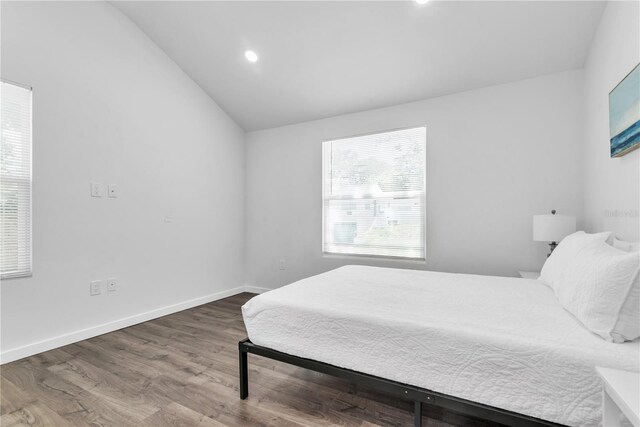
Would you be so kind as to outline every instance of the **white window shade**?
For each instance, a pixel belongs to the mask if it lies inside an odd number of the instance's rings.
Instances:
[[[425,259],[425,199],[426,127],[413,128],[323,142],[323,249],[324,253],[406,258],[415,259]]]
[[[2,81],[0,85],[0,114],[1,128],[0,171],[0,277],[5,278],[31,275],[31,172],[32,94],[31,89]]]

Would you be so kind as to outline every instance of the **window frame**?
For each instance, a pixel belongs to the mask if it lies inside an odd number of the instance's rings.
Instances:
[[[33,276],[33,88],[32,86],[16,82],[8,79],[0,78],[0,82],[4,84],[8,84],[30,91],[30,110],[29,137],[29,168],[28,181],[24,179],[9,178],[10,181],[14,181],[18,185],[26,185],[29,191],[28,206],[29,210],[28,219],[28,226],[29,234],[28,241],[25,245],[28,252],[28,269],[22,270],[16,270],[5,272],[2,271],[2,265],[0,265],[0,280],[18,279],[23,278],[28,278]],[[4,180],[5,178],[0,175],[0,180]]]
[[[356,259],[383,260],[410,263],[426,264],[427,260],[427,209],[426,205],[427,155],[427,148],[428,126],[424,124],[387,129],[327,139],[321,141],[322,162],[321,167],[321,207],[322,211],[321,226],[321,252],[323,258],[334,259]],[[406,130],[416,129],[419,128],[424,128],[425,132],[424,148],[424,159],[423,189],[420,193],[423,210],[422,237],[423,253],[423,258],[383,255],[327,252],[325,249],[326,245],[326,225],[327,207],[326,200],[358,200],[357,198],[336,196],[331,198],[326,198],[325,195],[327,181],[325,176],[327,160],[325,144],[330,142],[354,138],[370,136]],[[410,191],[389,193],[391,198],[398,196],[409,196]],[[376,199],[370,194],[364,194],[363,197],[370,196],[374,200]]]

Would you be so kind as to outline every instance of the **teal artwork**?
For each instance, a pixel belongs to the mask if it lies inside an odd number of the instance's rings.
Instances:
[[[611,157],[620,157],[632,151],[640,146],[640,63],[610,92],[609,97],[610,139],[610,149]]]

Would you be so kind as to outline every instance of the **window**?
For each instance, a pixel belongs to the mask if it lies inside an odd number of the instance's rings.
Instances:
[[[323,142],[323,253],[406,258],[413,259],[425,259],[425,178],[426,156],[426,127],[406,129]]]
[[[0,114],[1,128],[0,167],[0,278],[6,278],[31,275],[31,134],[32,96],[31,89],[3,81],[0,84]]]

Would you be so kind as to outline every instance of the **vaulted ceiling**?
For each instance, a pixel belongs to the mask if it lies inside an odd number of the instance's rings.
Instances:
[[[598,1],[433,1],[423,5],[410,1],[208,1],[117,1],[112,3],[132,20],[156,43],[233,118],[246,130],[257,130],[403,103],[582,67],[605,5]],[[259,56],[258,62],[250,63],[243,56],[246,49],[253,49]]]

